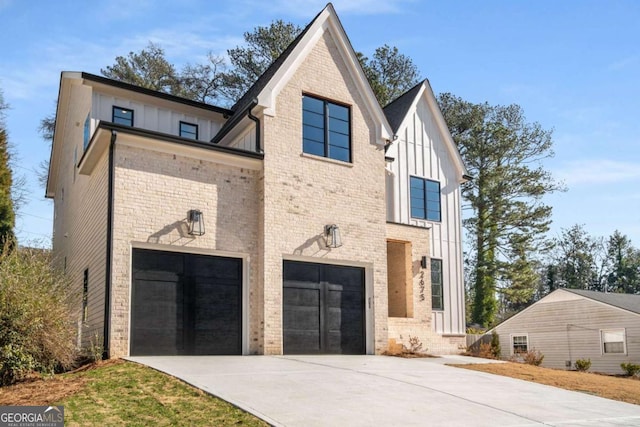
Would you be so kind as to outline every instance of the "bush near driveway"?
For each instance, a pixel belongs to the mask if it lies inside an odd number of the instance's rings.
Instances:
[[[50,374],[59,369],[67,369],[72,366],[76,358],[74,338],[76,332],[71,309],[72,296],[67,278],[52,268],[48,251],[37,249],[5,248],[0,254],[0,385],[11,384],[22,379],[33,371]]]

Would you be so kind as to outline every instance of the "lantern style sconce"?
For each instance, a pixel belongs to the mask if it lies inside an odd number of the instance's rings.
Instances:
[[[205,228],[203,216],[202,211],[193,209],[188,211],[188,234],[195,236],[201,236],[205,234]]]
[[[332,224],[334,225],[325,225],[324,229],[326,241],[326,246],[330,248],[337,248],[342,246],[340,231],[338,225]]]

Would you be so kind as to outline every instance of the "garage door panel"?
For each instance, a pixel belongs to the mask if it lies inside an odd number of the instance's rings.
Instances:
[[[241,259],[214,257],[186,254],[167,254],[163,252],[144,250],[133,250],[133,300],[131,350],[131,355],[215,354],[241,354],[242,297]],[[219,274],[214,271],[221,270]]]
[[[283,332],[284,352],[288,354],[322,353],[364,354],[364,274],[361,268],[297,262],[284,262],[283,301]],[[327,282],[332,279],[337,282]],[[311,278],[317,282],[310,282]]]

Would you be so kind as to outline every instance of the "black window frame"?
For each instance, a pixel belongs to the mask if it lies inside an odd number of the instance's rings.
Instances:
[[[442,199],[441,186],[439,181],[418,176],[410,175],[409,180],[409,206],[411,218],[421,219],[433,222],[442,222]],[[438,187],[438,191],[437,210],[432,207],[429,203],[435,203],[435,200],[429,200],[429,194],[434,193],[429,191],[429,183],[435,183]],[[423,184],[421,199],[414,198],[413,193],[413,180],[419,180]],[[414,215],[414,201],[421,200],[422,202],[422,206],[416,206],[423,211],[423,215]],[[437,212],[437,220],[429,216],[430,212]]]
[[[132,109],[113,105],[112,108],[112,123],[133,127],[135,122],[134,120],[135,114],[134,110]],[[131,117],[130,124],[125,123],[116,121],[116,111],[117,109],[129,112],[131,113]],[[118,119],[123,120],[123,118],[119,117],[118,118]]]
[[[431,284],[432,310],[439,311],[444,311],[443,276],[443,260],[436,258],[431,258],[430,266]],[[438,283],[435,283],[433,275],[437,273]],[[434,264],[439,264],[439,267],[438,271],[435,271]],[[439,293],[434,291],[439,290]],[[434,303],[437,302],[438,304]]]
[[[88,320],[88,296],[89,288],[88,290],[89,280],[89,270],[88,268],[84,270],[83,277],[83,283],[82,306],[82,321],[85,322]]]
[[[302,98],[302,149],[303,153],[322,157],[346,163],[353,163],[352,142],[352,111],[350,105],[314,95],[303,93]],[[305,112],[318,115],[319,113],[305,108],[305,98],[323,102],[322,117],[323,129],[315,126],[305,120]],[[347,134],[334,128],[333,131],[330,125],[332,119],[341,122],[346,122],[341,117],[331,116],[330,109],[331,106],[347,109]],[[334,146],[338,153],[346,148],[335,144],[331,144],[331,139],[330,137],[332,133],[347,136],[347,147],[348,157],[346,161],[344,158],[333,157],[331,147]],[[305,137],[307,128],[314,128],[321,131],[323,141],[315,140],[311,138]],[[313,144],[323,143],[323,153],[321,154],[307,150],[305,140]]]
[[[184,138],[198,140],[199,136],[199,126],[196,124],[184,121],[179,121],[179,137]],[[194,139],[189,136],[184,136],[183,133],[183,125],[189,126],[193,126],[195,129]],[[191,135],[194,133],[190,132],[186,132],[187,134]]]

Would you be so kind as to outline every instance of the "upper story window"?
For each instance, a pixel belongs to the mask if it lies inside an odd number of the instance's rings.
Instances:
[[[411,217],[415,218],[424,219],[431,221],[441,221],[441,205],[440,186],[439,182],[411,176],[410,181]]]
[[[90,139],[90,114],[88,114],[84,123],[83,144],[83,149],[87,150],[86,149],[89,143]]]
[[[126,125],[129,126],[133,126],[134,122],[134,112],[132,109],[122,108],[124,107],[113,106],[112,113],[112,122],[118,124]]]
[[[346,162],[351,162],[350,115],[350,108],[325,100],[305,95],[303,95],[303,152]]]
[[[179,124],[179,136],[185,138],[194,139],[198,140],[198,125],[180,121]]]

